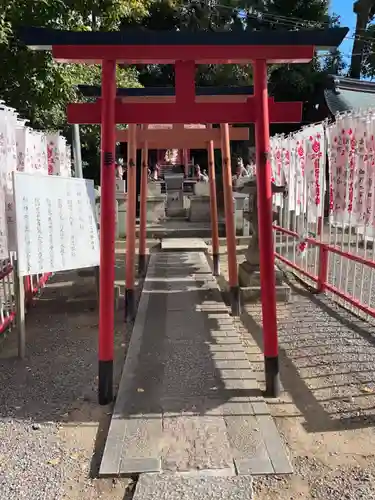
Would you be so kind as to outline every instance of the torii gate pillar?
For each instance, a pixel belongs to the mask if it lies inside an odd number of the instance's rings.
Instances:
[[[231,310],[233,316],[240,316],[241,311],[240,300],[240,290],[238,276],[236,248],[236,234],[234,217],[233,212],[233,198],[232,183],[231,160],[229,133],[229,127],[228,123],[221,124],[222,144],[222,170],[223,182],[224,200],[227,252],[229,282]]]
[[[214,151],[214,145],[213,141],[209,141],[207,146],[208,158],[209,177],[210,199],[211,224],[212,242],[213,273],[215,277],[220,275],[219,246],[218,217],[217,203],[216,182],[215,162]]]
[[[271,173],[271,167],[269,159],[269,149],[270,145],[267,76],[267,60],[256,60],[253,65],[254,73],[254,93],[256,98],[257,116],[255,125],[256,143],[256,171],[258,210],[259,232],[260,268],[263,330],[266,386],[266,396],[277,397],[280,392],[280,383],[278,349],[277,317],[276,308],[276,291],[273,235]]]
[[[136,238],[136,179],[137,171],[136,167],[137,157],[137,145],[136,141],[137,137],[135,124],[129,124],[128,158],[127,181],[127,210],[126,233],[125,281],[125,320],[133,320],[135,313],[135,260]]]
[[[101,198],[100,203],[101,207],[100,216],[100,271],[99,276],[100,286],[99,309],[99,358],[98,391],[99,404],[104,405],[109,404],[113,399],[113,388],[114,326],[114,308],[115,296],[114,289],[115,267],[115,143],[116,126],[115,115],[116,83],[116,62],[112,60],[104,60],[102,64],[102,94],[103,104],[101,138]]]
[[[146,141],[142,149],[141,168],[141,176],[140,199],[140,217],[139,240],[138,272],[139,276],[143,277],[145,275],[146,267],[146,243],[147,221],[146,223],[147,215],[147,206],[148,184],[148,145]]]

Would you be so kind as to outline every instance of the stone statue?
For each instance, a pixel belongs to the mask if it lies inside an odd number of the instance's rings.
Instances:
[[[195,175],[198,181],[200,180],[201,172],[200,166],[197,163],[194,168],[195,170]]]
[[[156,163],[154,167],[152,178],[154,181],[158,181],[159,177],[160,168],[158,163]]]
[[[247,177],[248,175],[248,173],[244,165],[243,159],[239,157],[237,160],[237,165],[236,174],[238,178],[241,177]]]
[[[238,190],[238,192],[244,193],[249,195],[249,200],[248,213],[247,217],[250,223],[252,236],[247,250],[246,251],[246,260],[248,264],[255,267],[259,267],[260,262],[259,243],[258,209],[257,208],[257,190],[256,179],[251,179],[243,184]],[[285,197],[287,194],[287,186],[278,186],[272,182],[272,194],[283,193]],[[273,221],[277,220],[278,216],[277,212],[273,212]]]
[[[121,180],[123,179],[124,170],[123,169],[123,159],[121,158],[119,158],[117,162],[115,167],[116,169],[116,179]]]

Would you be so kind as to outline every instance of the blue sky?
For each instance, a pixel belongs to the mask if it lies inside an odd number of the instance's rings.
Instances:
[[[353,11],[353,6],[354,0],[331,0],[331,11],[340,16],[341,26],[350,28],[350,32],[347,37],[353,37],[354,35],[356,21],[356,17]],[[350,61],[350,55],[352,50],[353,40],[351,39],[345,39],[340,47],[346,61]]]

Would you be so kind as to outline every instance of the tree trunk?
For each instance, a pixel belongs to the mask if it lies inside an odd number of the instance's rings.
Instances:
[[[364,40],[366,28],[368,23],[371,9],[375,2],[374,0],[358,0],[354,3],[353,10],[357,17],[355,36],[352,53],[351,63],[349,76],[356,79],[360,79],[363,56],[363,52],[365,44]]]

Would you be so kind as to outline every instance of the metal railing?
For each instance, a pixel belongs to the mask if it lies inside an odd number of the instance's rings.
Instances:
[[[292,269],[297,276],[315,289],[317,293],[327,293],[340,304],[364,319],[373,321],[375,317],[375,282],[374,278],[375,262],[375,246],[372,241],[368,241],[359,230],[345,225],[337,225],[320,223],[316,234],[308,236],[301,243],[300,233],[278,225],[274,225],[275,237],[275,256],[277,260]]]
[[[15,278],[14,269],[11,260],[0,261],[0,336],[13,327],[16,320],[16,309],[18,301],[16,295]],[[46,273],[44,274],[32,275],[24,278],[25,302],[26,310],[31,304],[34,297],[45,285],[52,273]]]

